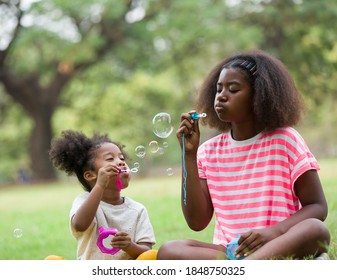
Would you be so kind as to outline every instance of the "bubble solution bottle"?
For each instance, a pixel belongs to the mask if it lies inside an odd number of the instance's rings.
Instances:
[[[240,235],[238,235],[238,237],[231,240],[226,246],[226,254],[228,259],[231,260],[240,260],[244,258],[243,256],[239,257],[239,258],[235,256],[235,252],[238,246],[238,241],[240,237]]]

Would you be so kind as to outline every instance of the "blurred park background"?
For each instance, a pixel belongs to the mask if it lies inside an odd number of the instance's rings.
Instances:
[[[44,187],[55,188],[55,182],[70,180],[55,170],[47,156],[51,139],[67,129],[80,130],[90,135],[95,131],[106,132],[115,140],[125,144],[130,157],[130,164],[140,162],[139,172],[134,176],[140,180],[160,175],[164,178],[180,172],[181,154],[174,135],[179,123],[181,113],[193,109],[198,88],[207,73],[218,61],[231,53],[249,49],[263,49],[280,58],[290,70],[305,99],[307,111],[298,129],[317,158],[327,162],[337,161],[337,31],[337,0],[170,0],[5,0],[0,0],[0,197],[2,190],[22,185],[26,188],[32,183],[45,182]],[[168,112],[172,119],[173,133],[165,138],[159,138],[153,133],[152,119],[159,112]],[[148,151],[144,158],[136,157],[135,148],[142,145],[148,150],[150,141],[157,141],[160,149],[155,153]],[[217,132],[203,128],[204,140]]]

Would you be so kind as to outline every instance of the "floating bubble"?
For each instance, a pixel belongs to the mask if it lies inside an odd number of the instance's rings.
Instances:
[[[171,117],[168,113],[164,112],[162,112],[155,115],[152,121],[153,125],[153,130],[154,134],[160,138],[165,138],[169,137],[173,130],[173,126],[171,123]]]
[[[149,144],[150,150],[152,153],[156,153],[159,149],[159,146],[157,141],[151,141]]]
[[[168,147],[168,142],[163,142],[163,147],[166,148]]]
[[[23,234],[22,229],[18,228],[15,228],[13,233],[15,238],[21,238]]]
[[[140,166],[141,165],[137,162],[134,163],[134,168],[139,168]]]
[[[135,173],[137,173],[139,169],[135,167],[131,169],[130,168],[130,172]]]
[[[136,155],[137,156],[140,158],[144,158],[146,153],[146,150],[144,146],[140,145],[141,146],[137,146],[135,149]]]
[[[167,168],[166,172],[168,176],[172,176],[174,173],[172,168]]]
[[[158,154],[162,155],[163,154],[165,153],[164,148],[160,147],[158,150]]]

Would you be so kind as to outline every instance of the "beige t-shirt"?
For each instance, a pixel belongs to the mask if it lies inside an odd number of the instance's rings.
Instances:
[[[71,219],[72,217],[87,198],[90,193],[86,192],[76,197],[70,211],[70,229],[72,234],[78,242],[77,251],[77,258],[81,260],[127,260],[132,258],[122,250],[113,255],[104,253],[101,252],[96,243],[99,233],[98,229],[101,225],[105,228],[114,228],[118,231],[122,231],[127,232],[134,243],[145,242],[155,244],[155,238],[153,228],[146,209],[143,205],[127,197],[124,197],[124,203],[120,205],[112,205],[105,202],[101,201],[98,208],[94,219],[88,229],[83,232],[79,232],[74,229],[71,224]]]

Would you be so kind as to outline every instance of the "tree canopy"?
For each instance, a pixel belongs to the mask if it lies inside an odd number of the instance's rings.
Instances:
[[[337,104],[336,90],[337,40],[333,24],[337,14],[337,3],[332,0],[321,1],[309,0],[242,0],[235,1],[213,0],[194,1],[138,0],[99,0],[95,1],[81,0],[70,1],[62,0],[0,0],[0,124],[2,129],[0,153],[3,160],[0,165],[0,181],[9,179],[23,166],[29,169],[35,179],[54,179],[56,175],[48,157],[51,138],[65,129],[76,129],[91,133],[96,130],[112,133],[111,137],[132,147],[150,142],[154,137],[151,128],[152,117],[158,112],[166,111],[172,114],[173,123],[178,123],[181,112],[193,108],[195,94],[201,81],[215,62],[232,52],[252,48],[260,48],[271,52],[280,58],[289,67],[306,99],[309,110],[308,125],[320,125],[324,121],[328,138],[327,150],[321,149],[321,154],[328,154],[337,147],[334,142],[336,118],[326,114]],[[167,158],[174,161],[174,153]],[[313,142],[320,140],[312,135]]]

